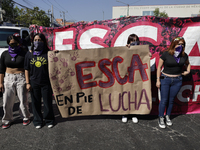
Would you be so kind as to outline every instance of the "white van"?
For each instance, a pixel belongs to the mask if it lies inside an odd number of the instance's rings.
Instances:
[[[14,35],[12,34],[18,33],[22,39],[25,39],[29,34],[29,29],[25,27],[21,27],[7,26],[0,26],[0,57],[2,53],[2,52],[8,49],[7,38],[10,35]],[[30,46],[30,43],[27,45]]]

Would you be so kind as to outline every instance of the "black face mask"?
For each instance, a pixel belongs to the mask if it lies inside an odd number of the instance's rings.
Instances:
[[[139,45],[139,41],[135,41],[135,42],[130,43],[130,47],[131,46]]]

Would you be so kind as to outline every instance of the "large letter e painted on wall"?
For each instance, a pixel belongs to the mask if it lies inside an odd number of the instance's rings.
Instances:
[[[75,42],[74,44],[75,39],[76,31],[75,33],[75,28],[71,28],[67,29],[57,29],[53,30],[54,37],[53,42],[53,50],[71,50],[75,49]]]
[[[110,32],[110,28],[102,25],[92,25],[94,26],[90,26],[83,29],[79,34],[77,39],[77,43],[78,49],[82,49],[103,48],[108,47],[108,45],[104,43],[105,40],[108,36]]]

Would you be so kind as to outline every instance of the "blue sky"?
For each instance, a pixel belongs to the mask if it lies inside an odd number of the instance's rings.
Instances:
[[[65,12],[65,18],[67,21],[70,20],[74,20],[75,22],[82,21],[106,20],[112,19],[112,7],[115,6],[126,6],[127,3],[131,6],[137,5],[160,5],[181,4],[200,4],[200,0],[168,0],[164,1],[160,0],[119,0],[122,2],[118,2],[115,0],[13,0],[16,2],[27,7],[32,8],[37,6],[38,7],[43,10],[47,12],[51,7],[53,4],[54,17],[57,18],[63,18],[63,14],[62,11]],[[16,5],[19,7],[21,6]]]

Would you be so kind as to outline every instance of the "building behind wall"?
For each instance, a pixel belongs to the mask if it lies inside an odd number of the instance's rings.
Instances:
[[[165,12],[167,13],[169,17],[192,17],[199,16],[200,14],[200,4],[188,4],[180,5],[176,4],[178,5],[157,5],[139,6],[129,6],[129,9],[128,6],[114,6],[112,12],[112,17],[113,19],[116,18],[127,16],[127,15],[132,16],[140,16],[153,15],[153,10],[154,12],[156,8],[159,8],[160,13],[161,12]],[[126,11],[129,10],[128,12]]]
[[[65,22],[65,25],[64,24],[64,23],[63,19],[56,19],[56,23],[62,26],[63,26],[66,26],[74,23],[73,21],[69,22],[67,22],[69,21]]]

